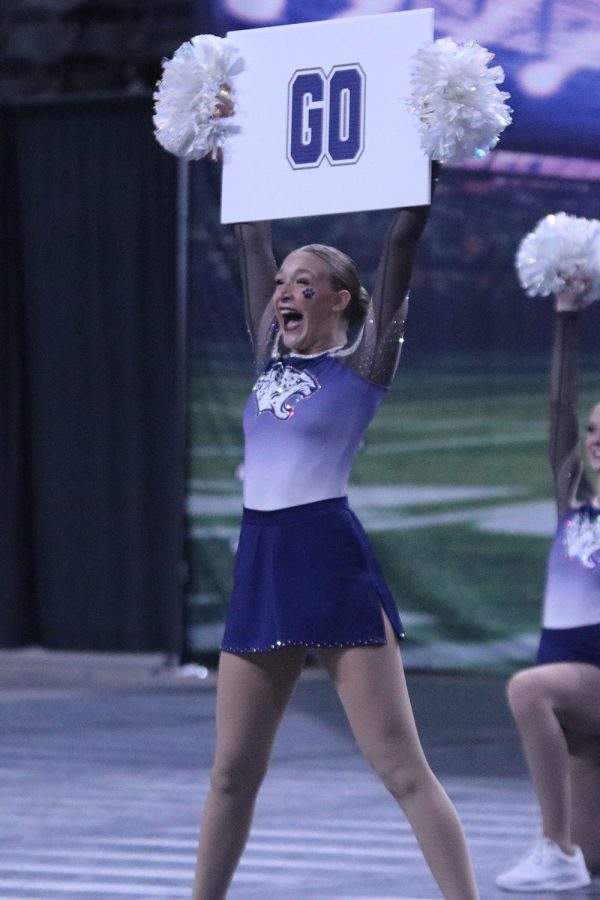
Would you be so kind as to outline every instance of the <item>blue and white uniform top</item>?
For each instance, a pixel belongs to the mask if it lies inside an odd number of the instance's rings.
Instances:
[[[288,353],[282,345],[271,302],[276,271],[269,226],[265,223],[253,223],[236,226],[240,248],[247,320],[259,375],[244,410],[245,457],[244,464],[244,506],[248,509],[270,511],[345,496],[353,458],[368,425],[384,397],[397,368],[407,308],[408,285],[418,239],[426,223],[429,207],[416,207],[398,211],[385,241],[376,284],[361,332],[351,335],[348,345],[314,355]]]
[[[346,495],[349,475],[355,453],[363,434],[381,402],[386,390],[363,379],[333,354],[324,353],[309,360],[299,355],[289,354],[272,362],[259,377],[247,402],[244,415],[245,448],[244,481],[244,505],[248,508],[263,510],[279,509]]]
[[[559,523],[555,539],[549,556],[543,618],[543,627],[552,629],[575,628],[600,623],[600,508],[591,503],[586,503],[568,511]]]

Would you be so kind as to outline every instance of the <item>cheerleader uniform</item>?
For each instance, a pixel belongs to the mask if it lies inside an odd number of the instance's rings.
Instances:
[[[556,534],[548,561],[542,632],[537,657],[539,663],[578,662],[600,666],[600,509],[590,499],[593,492],[582,471],[576,410],[577,396],[577,313],[557,313],[551,372],[551,420],[550,459],[559,518]]]
[[[288,646],[335,647],[385,644],[384,613],[399,640],[404,634],[398,610],[365,533],[346,498],[348,480],[355,452],[367,427],[387,392],[397,367],[405,319],[408,284],[418,241],[425,225],[429,206],[400,210],[388,231],[378,272],[377,282],[363,325],[346,346],[311,355],[294,354],[283,347],[270,303],[276,270],[268,223],[239,224],[236,229],[240,249],[247,321],[259,374],[245,407],[244,510],[235,566],[234,582],[221,649],[233,653],[272,651]]]

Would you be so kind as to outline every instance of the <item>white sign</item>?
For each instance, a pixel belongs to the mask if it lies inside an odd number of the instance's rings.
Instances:
[[[402,12],[231,32],[227,36],[244,57],[246,68],[236,79],[239,133],[230,137],[225,148],[221,216],[223,223],[305,216],[426,204],[430,201],[429,160],[420,151],[418,121],[409,109],[411,57],[424,43],[433,39],[433,9]]]

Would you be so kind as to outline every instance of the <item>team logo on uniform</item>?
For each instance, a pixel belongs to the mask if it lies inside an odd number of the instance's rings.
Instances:
[[[600,515],[591,520],[584,510],[578,510],[567,519],[564,535],[564,540],[568,558],[577,559],[588,569],[594,569],[600,562]]]
[[[271,412],[277,419],[286,420],[292,417],[296,406],[301,400],[310,396],[320,389],[320,384],[309,372],[297,369],[290,365],[285,365],[281,362],[277,362],[268,370],[259,377],[253,389],[256,398],[258,413]]]

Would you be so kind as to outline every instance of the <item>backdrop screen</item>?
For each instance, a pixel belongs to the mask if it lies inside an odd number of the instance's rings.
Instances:
[[[511,94],[515,112],[513,124],[501,141],[504,148],[599,158],[600,152],[600,4],[595,0],[454,0],[445,3],[428,0],[254,0],[211,0],[210,19],[207,23],[206,0],[198,0],[198,27],[223,34],[230,30],[423,8],[433,8],[435,12],[436,36],[450,36],[457,40],[472,39],[493,51],[506,73],[505,87]]]

